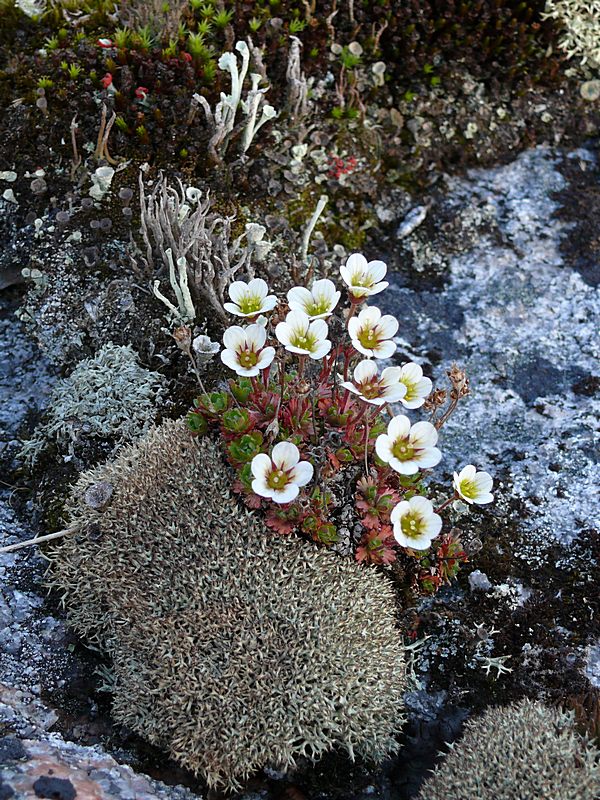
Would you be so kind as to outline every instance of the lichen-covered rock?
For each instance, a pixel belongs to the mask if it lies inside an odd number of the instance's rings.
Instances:
[[[543,800],[591,800],[600,794],[600,753],[595,746],[576,731],[571,714],[547,707],[541,703],[525,700],[508,707],[489,709],[484,715],[467,723],[463,737],[452,749],[423,787],[418,800]]]
[[[50,733],[46,730],[57,718],[36,699],[0,684],[0,798],[13,798],[19,800],[29,798],[54,798],[58,800],[203,800],[199,796],[180,786],[167,786],[136,772],[129,766],[119,764],[99,746],[88,747],[65,741],[59,733]]]
[[[135,439],[147,431],[154,421],[157,401],[165,394],[166,381],[160,374],[146,369],[140,365],[136,354],[131,347],[107,343],[94,357],[80,361],[70,375],[57,383],[49,400],[46,418],[23,448],[20,456],[32,464],[49,443],[54,443],[62,453],[72,455],[78,442],[92,439],[116,440],[119,444]]]
[[[208,439],[194,440],[182,422],[168,422],[122,452],[115,462],[85,473],[74,488],[69,517],[82,531],[67,537],[52,555],[52,582],[65,598],[70,622],[81,635],[101,646],[113,658],[113,709],[115,718],[166,750],[183,765],[204,776],[209,784],[234,787],[261,766],[290,767],[300,755],[314,758],[335,746],[378,760],[398,748],[394,736],[403,722],[401,707],[405,682],[403,654],[394,622],[394,596],[384,577],[299,539],[268,535],[249,512],[241,509],[228,488],[230,478],[217,446]],[[108,481],[115,490],[104,510],[94,510],[84,499],[90,485]]]

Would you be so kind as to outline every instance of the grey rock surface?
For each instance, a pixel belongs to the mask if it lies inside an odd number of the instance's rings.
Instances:
[[[178,786],[167,786],[134,771],[131,767],[121,765],[100,746],[88,747],[65,741],[61,735],[51,731],[59,715],[42,700],[41,695],[63,687],[76,666],[63,621],[48,613],[42,578],[47,564],[35,547],[16,552],[0,554],[0,796],[17,800],[38,797],[83,798],[133,800],[192,800],[200,796]],[[21,324],[13,316],[6,304],[2,304],[0,320],[0,458],[3,465],[9,468],[20,445],[18,437],[28,415],[43,410],[55,380],[53,372],[35,344],[28,339]],[[3,472],[0,488],[0,547],[31,538],[34,533],[21,522],[13,507],[18,489],[5,481]]]
[[[0,723],[3,729],[9,728],[12,732],[0,737],[0,797],[24,800],[35,797],[58,798],[62,800],[186,800],[202,800],[184,787],[169,787],[134,771],[130,766],[119,764],[99,746],[89,747],[65,741],[58,733],[49,733],[43,728],[53,724],[51,719],[46,719],[46,725],[40,725],[40,703],[23,692],[0,685]]]
[[[453,360],[465,367],[471,379],[472,394],[444,427],[440,441],[444,456],[440,467],[450,472],[470,462],[501,477],[530,513],[524,521],[535,540],[554,539],[568,544],[582,528],[600,525],[598,443],[600,400],[577,389],[585,380],[597,375],[600,350],[600,299],[597,289],[587,284],[560,252],[561,239],[569,235],[571,226],[555,217],[560,203],[552,196],[567,185],[559,168],[563,154],[542,147],[524,153],[511,164],[489,170],[472,170],[466,178],[449,178],[445,202],[459,213],[467,246],[459,253],[437,253],[447,264],[446,284],[441,291],[424,290],[416,290],[392,282],[378,304],[401,319],[399,351],[430,367],[440,383]],[[596,156],[588,150],[577,150],[566,158],[592,164]],[[417,262],[427,243],[415,237],[410,246]]]

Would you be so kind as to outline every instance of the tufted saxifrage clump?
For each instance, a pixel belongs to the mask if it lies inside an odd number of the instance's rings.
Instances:
[[[468,722],[463,737],[451,750],[422,788],[418,800],[552,800],[591,800],[600,794],[600,753],[591,742],[580,735],[575,728],[573,715],[530,700],[524,700],[510,706],[489,709],[479,718]]]
[[[252,515],[240,508],[227,487],[231,481],[218,448],[209,438],[194,439],[181,422],[167,422],[136,444],[125,449],[114,462],[85,473],[74,488],[69,518],[81,531],[66,537],[52,555],[51,583],[63,596],[73,628],[85,638],[98,644],[113,659],[113,715],[213,785],[234,788],[260,766],[291,766],[300,754],[314,758],[336,746],[377,761],[398,748],[394,736],[402,724],[402,693],[405,687],[404,659],[393,615],[393,594],[384,577],[301,540],[268,535]],[[83,499],[90,486],[107,481],[114,488],[110,504],[101,511],[90,510]]]

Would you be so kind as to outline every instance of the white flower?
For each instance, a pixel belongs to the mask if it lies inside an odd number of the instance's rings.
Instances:
[[[340,382],[342,387],[360,396],[362,400],[372,404],[382,406],[387,403],[397,402],[405,395],[406,387],[399,380],[401,369],[397,367],[389,367],[383,370],[382,375],[378,376],[377,366],[374,361],[365,359],[356,366],[353,373],[354,383],[347,381]]]
[[[202,334],[195,337],[192,342],[192,347],[196,355],[196,359],[199,364],[204,364],[209,362],[220,349],[220,345],[216,342],[212,341],[209,336]]]
[[[328,331],[327,323],[321,319],[311,321],[308,315],[302,311],[293,310],[287,314],[285,322],[281,322],[276,326],[275,333],[277,338],[285,347],[288,351],[302,355],[308,355],[313,359],[319,359],[325,356],[331,349],[331,342],[327,339]]]
[[[402,366],[400,381],[406,386],[407,391],[401,402],[406,408],[415,409],[423,405],[426,397],[431,393],[432,387],[432,381],[428,378],[423,376],[423,370],[419,365],[413,362],[409,362]]]
[[[298,496],[300,487],[304,486],[311,480],[314,470],[312,464],[306,461],[299,461],[300,455],[298,448],[292,442],[280,442],[274,446],[270,457],[263,453],[256,455],[251,462],[251,470],[254,477],[252,484],[252,489],[254,493],[260,496],[269,498],[276,503],[282,504],[291,502]]]
[[[442,518],[433,511],[432,503],[427,499],[421,496],[414,496],[408,501],[402,501],[395,506],[390,515],[395,539],[401,546],[418,550],[426,550],[430,545],[431,541],[437,537],[442,527]]]
[[[255,317],[262,313],[270,311],[277,305],[277,298],[273,295],[268,295],[268,287],[265,281],[259,278],[255,278],[248,283],[241,281],[236,281],[231,284],[228,291],[230,297],[233,302],[228,302],[224,303],[224,309],[237,316],[244,317]]]
[[[287,296],[290,310],[295,311],[301,311],[307,314],[311,320],[329,317],[339,301],[341,294],[336,288],[333,282],[328,279],[322,279],[314,282],[310,291],[304,287],[294,287],[288,291]]]
[[[346,265],[340,267],[341,276],[348,287],[348,292],[357,299],[373,295],[382,291],[390,284],[382,281],[387,271],[387,267],[384,262],[377,260],[368,262],[362,254],[354,253],[348,257]]]
[[[226,349],[221,352],[221,359],[225,365],[232,369],[240,376],[253,377],[272,363],[276,350],[272,347],[264,347],[266,339],[266,330],[261,324],[252,324],[245,328],[238,326],[232,326],[225,331],[223,338],[223,343]]]
[[[404,415],[397,415],[388,423],[387,434],[380,434],[376,440],[375,447],[378,457],[398,473],[405,475],[411,475],[416,473],[421,469],[430,468],[438,464],[441,458],[441,452],[435,447],[438,437],[437,429],[430,423],[423,421],[418,422],[411,426],[409,418]]]
[[[469,504],[476,504],[480,505],[489,503],[493,501],[493,495],[491,492],[493,485],[493,478],[485,471],[477,472],[475,466],[471,465],[467,465],[462,469],[460,473],[454,473],[453,485],[458,495]]]
[[[390,357],[396,351],[396,344],[391,340],[398,330],[399,324],[395,317],[388,315],[382,316],[381,311],[375,307],[368,307],[361,310],[358,317],[352,317],[348,323],[348,329],[354,349],[369,357],[373,357],[382,359]]]

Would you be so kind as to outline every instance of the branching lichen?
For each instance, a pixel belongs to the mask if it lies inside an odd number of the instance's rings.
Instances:
[[[40,454],[50,443],[54,443],[64,454],[73,455],[76,443],[83,439],[116,439],[119,444],[130,441],[145,433],[154,421],[156,402],[165,394],[166,382],[162,376],[141,366],[132,348],[108,343],[93,358],[82,360],[68,377],[58,382],[49,400],[46,418],[22,448],[21,457],[29,464],[34,464]]]
[[[244,267],[249,274],[252,248],[241,244],[246,234],[232,239],[232,225],[235,217],[224,217],[211,211],[211,202],[208,193],[204,196],[194,187],[185,188],[179,181],[179,191],[171,186],[165,177],[160,177],[149,196],[145,192],[143,178],[141,171],[139,178],[141,214],[141,230],[145,248],[145,263],[147,270],[155,275],[166,268],[177,305],[170,302],[161,289],[159,280],[154,280],[154,292],[180,322],[193,322],[196,312],[192,295],[201,302],[208,303],[221,319],[225,318],[223,307],[225,290],[237,272]]]

